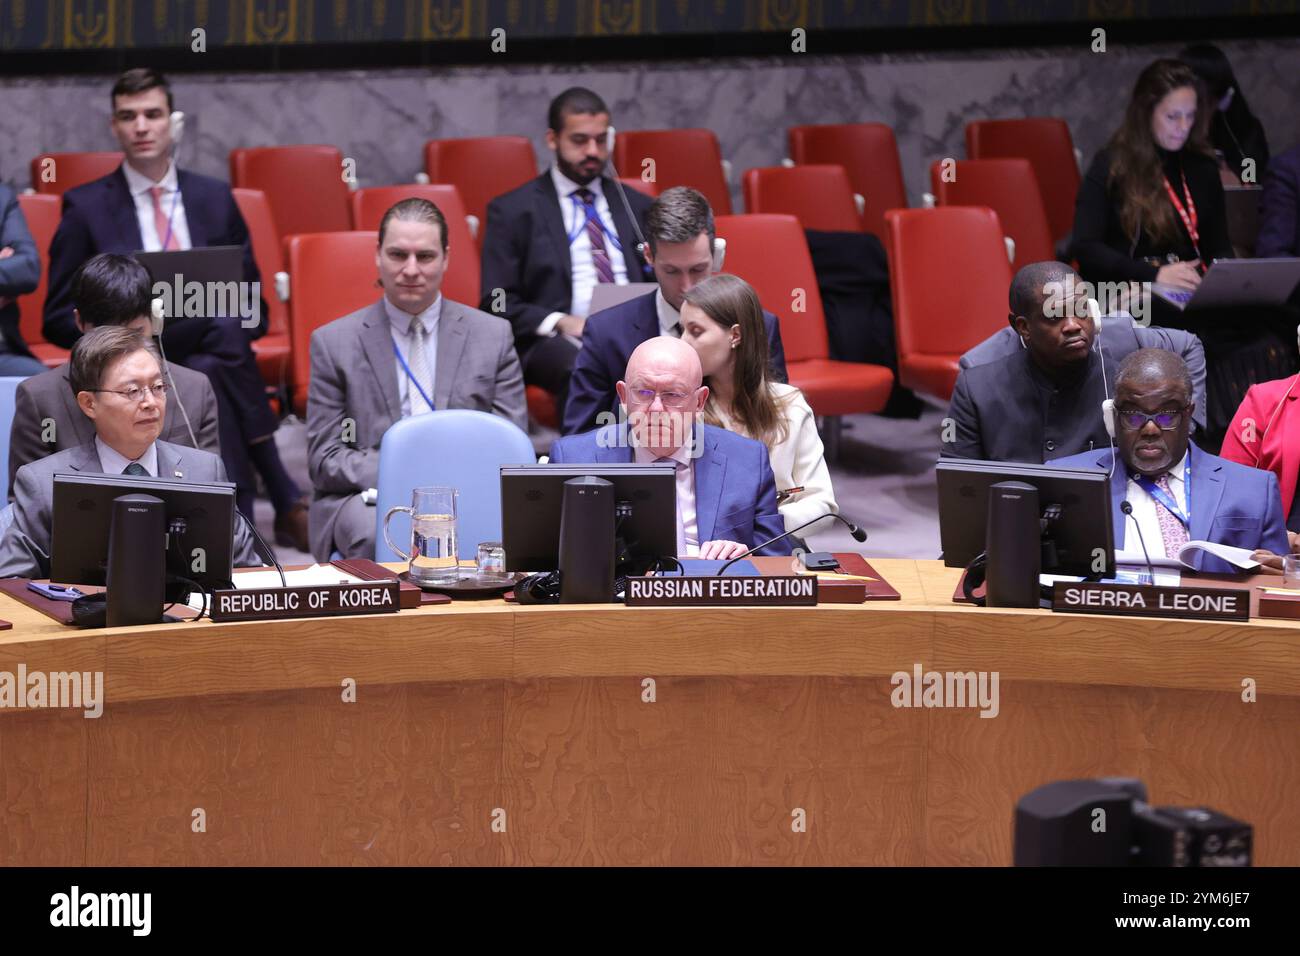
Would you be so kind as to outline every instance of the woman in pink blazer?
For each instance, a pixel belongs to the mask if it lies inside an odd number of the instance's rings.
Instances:
[[[1226,433],[1220,455],[1230,461],[1271,471],[1278,477],[1287,528],[1293,531],[1300,529],[1300,504],[1297,500],[1297,480],[1300,475],[1300,374],[1255,385],[1249,388]]]

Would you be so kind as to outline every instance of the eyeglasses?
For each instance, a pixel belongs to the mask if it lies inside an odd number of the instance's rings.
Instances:
[[[125,389],[93,389],[92,392],[109,392],[124,396],[128,401],[137,403],[142,402],[146,393],[151,394],[155,400],[164,400],[169,386],[167,382],[156,382],[146,388],[133,384]]]
[[[687,407],[694,398],[696,392],[656,391],[652,389],[631,389],[628,393],[634,404],[648,406],[652,405],[657,395],[663,407],[670,409],[681,409]]]
[[[1143,429],[1148,422],[1153,422],[1163,431],[1170,431],[1175,429],[1180,425],[1185,409],[1167,410],[1153,414],[1149,414],[1135,409],[1124,409],[1118,411],[1119,421],[1126,430],[1135,431]]]

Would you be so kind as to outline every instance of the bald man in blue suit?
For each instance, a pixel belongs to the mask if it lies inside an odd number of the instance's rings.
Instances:
[[[646,341],[633,352],[623,381],[617,382],[617,391],[629,420],[555,441],[549,459],[554,463],[623,463],[671,460],[677,464],[678,555],[723,560],[732,558],[785,531],[777,506],[775,481],[764,444],[696,421],[708,394],[697,353],[682,340],[661,336]],[[763,555],[791,554],[788,538],[757,552]]]

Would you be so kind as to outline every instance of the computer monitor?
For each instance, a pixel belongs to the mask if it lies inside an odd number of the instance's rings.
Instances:
[[[1022,481],[1038,489],[1040,510],[1060,510],[1043,535],[1054,547],[1046,550],[1042,573],[1089,576],[1114,574],[1114,541],[1108,473],[1089,469],[1054,468],[1047,465],[941,458],[936,467],[938,487],[941,546],[946,567],[964,567],[985,550],[989,487],[1002,481]],[[1104,568],[1096,567],[1099,550],[1104,560]],[[1054,552],[1055,560],[1047,558]]]
[[[507,571],[547,572],[559,568],[559,542],[564,483],[573,477],[594,476],[614,484],[616,507],[628,506],[626,516],[616,518],[616,536],[622,540],[633,565],[632,573],[642,572],[661,557],[677,555],[675,466],[671,463],[633,464],[612,463],[501,465],[502,541]]]
[[[51,580],[63,583],[105,585],[114,499],[126,494],[148,494],[163,500],[169,532],[167,540],[167,571],[209,589],[228,588],[232,579],[235,511],[235,485],[227,482],[183,482],[159,478],[93,474],[55,474],[53,481],[53,506],[51,548]],[[195,549],[202,549],[202,561],[198,563]]]

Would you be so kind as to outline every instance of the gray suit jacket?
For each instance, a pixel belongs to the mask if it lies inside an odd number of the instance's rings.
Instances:
[[[1074,383],[1057,387],[1039,371],[1009,325],[963,355],[947,418],[940,452],[945,457],[1041,463],[1107,446],[1111,443],[1103,424],[1101,404],[1112,393],[1120,362],[1130,353],[1142,347],[1164,348],[1182,354],[1192,374],[1196,424],[1205,427],[1205,365],[1202,345],[1194,335],[1176,330],[1136,327],[1127,316],[1103,319],[1100,350],[1095,349],[1088,359],[1088,367]]]
[[[308,466],[314,490],[309,522],[312,551],[316,560],[328,560],[337,514],[347,497],[378,485],[379,446],[386,430],[402,417],[392,338],[383,300],[323,326],[312,334],[310,346],[311,374],[307,404]],[[433,400],[437,409],[472,409],[497,414],[526,430],[527,420],[524,385],[511,325],[502,319],[444,298],[439,322]],[[352,423],[348,437],[343,432],[347,420]]]
[[[1128,314],[1103,317],[1101,335],[1103,348],[1108,359],[1117,366],[1124,357],[1140,348],[1160,348],[1175,352],[1183,358],[1191,375],[1196,406],[1193,419],[1204,428],[1206,409],[1205,389],[1206,379],[1206,363],[1202,344],[1196,334],[1176,329],[1138,326]],[[961,355],[959,362],[961,370],[987,364],[1014,354],[1022,348],[1017,332],[1009,325]]]
[[[17,471],[13,521],[0,540],[0,578],[47,578],[50,571],[54,474],[80,472],[103,474],[102,467],[92,438],[90,443],[64,450],[25,465]],[[213,454],[159,440],[157,446],[159,478],[200,482],[227,482],[225,469],[220,458]],[[232,558],[236,567],[262,566],[247,527],[236,516]]]
[[[9,450],[9,498],[13,501],[17,470],[22,466],[51,454],[92,442],[95,436],[93,422],[80,410],[68,379],[67,364],[23,380],[17,387]],[[169,368],[176,387],[168,396],[160,439],[180,446],[193,446],[178,402],[183,402],[201,449],[219,456],[218,410],[214,392],[206,375],[172,363]],[[51,424],[48,430],[45,424],[48,418]]]

